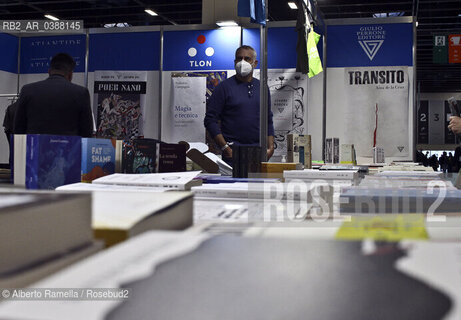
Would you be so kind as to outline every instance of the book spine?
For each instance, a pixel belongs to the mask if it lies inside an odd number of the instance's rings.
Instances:
[[[254,173],[260,173],[261,171],[261,158],[260,160],[261,154],[261,148],[259,147],[249,147],[249,157],[248,172],[249,174]]]
[[[236,190],[214,189],[193,189],[192,191],[196,197],[211,198],[235,198],[244,199],[248,198],[253,199],[270,199],[274,199],[273,195],[271,195],[270,190],[250,190],[252,189],[244,190]],[[284,190],[281,195],[277,193],[277,199],[286,200],[288,196],[290,200],[300,200],[301,196],[299,192],[288,193]]]
[[[288,134],[287,137],[287,162],[295,162],[295,155],[296,151],[295,140],[294,134]]]
[[[115,172],[117,173],[121,173],[123,169],[122,158],[123,160],[123,142],[122,140],[118,140],[113,139],[113,141],[115,140]]]
[[[343,172],[339,173],[334,173],[324,170],[324,171],[317,173],[318,172],[313,173],[309,173],[302,171],[295,172],[289,171],[284,172],[284,176],[285,178],[296,179],[326,179],[330,180],[339,179],[355,179],[356,177],[356,173]]]
[[[231,190],[207,189],[195,189],[197,190],[192,190],[196,197],[204,197],[223,198],[247,198],[249,195],[248,191]]]
[[[82,150],[81,177],[81,181],[84,182],[84,175],[88,173],[89,171],[87,158],[88,156],[88,139],[90,138],[82,138],[81,142],[82,144]]]
[[[332,163],[332,154],[333,150],[332,149],[332,140],[331,138],[327,138],[325,144],[325,163]]]
[[[339,163],[339,138],[333,138],[333,163]]]
[[[304,151],[305,151],[305,160],[304,167],[308,169],[311,169],[312,167],[312,144],[311,135],[308,135],[307,138],[308,144]]]
[[[241,177],[245,178],[248,177],[248,148],[246,147],[242,147],[241,152],[242,150],[240,159],[241,161]]]
[[[233,146],[232,147],[232,155],[233,159],[232,161],[233,173],[233,177],[236,178],[241,178],[240,170],[240,146],[235,145]]]

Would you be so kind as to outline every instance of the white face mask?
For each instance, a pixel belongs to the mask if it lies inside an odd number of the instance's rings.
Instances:
[[[235,69],[238,75],[245,77],[249,75],[252,72],[253,68],[251,64],[244,60],[241,60],[235,64]]]

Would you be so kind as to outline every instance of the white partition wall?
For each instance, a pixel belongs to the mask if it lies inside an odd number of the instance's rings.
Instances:
[[[413,22],[411,18],[397,19],[359,19],[335,21],[327,21],[327,66],[326,137],[340,137],[340,143],[354,144],[359,158],[363,158],[363,162],[370,162],[373,146],[384,147],[386,160],[412,160],[414,151],[413,62]]]
[[[275,133],[274,140],[275,151],[271,161],[280,161],[283,154],[286,154],[286,135],[290,133],[303,134],[308,134],[307,129],[307,106],[308,94],[307,90],[308,76],[296,72],[296,41],[297,33],[292,23],[277,23],[276,25],[272,24],[268,29],[267,40],[267,73],[268,77],[267,82],[271,99],[271,110],[273,114],[273,120]],[[242,44],[253,46],[257,52],[259,61],[261,56],[260,39],[260,28],[249,27],[243,29],[242,38]],[[260,69],[255,70],[255,77],[259,79],[260,75]]]

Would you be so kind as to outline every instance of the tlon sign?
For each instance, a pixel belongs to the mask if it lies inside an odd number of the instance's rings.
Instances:
[[[203,44],[205,44],[206,40],[206,38],[204,35],[200,35],[197,37],[197,41],[199,50],[203,50],[204,49],[207,57],[211,57],[213,56],[215,52],[213,47],[208,47],[207,46],[205,50]],[[190,66],[199,68],[200,67],[212,67],[212,61],[210,60],[189,60]],[[190,47],[188,50],[188,54],[190,58],[193,58],[197,56],[198,51],[196,47]]]

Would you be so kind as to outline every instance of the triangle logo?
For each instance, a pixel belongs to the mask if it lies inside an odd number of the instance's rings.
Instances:
[[[278,108],[279,113],[282,113],[284,110],[284,108]]]
[[[404,148],[403,146],[399,146],[397,147],[400,153],[401,152],[402,152]]]
[[[362,48],[365,52],[371,61],[373,59],[378,51],[382,45],[384,41],[385,40],[366,40],[362,41],[358,41]]]

